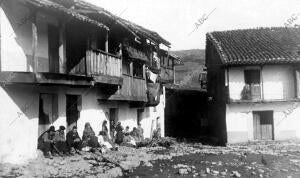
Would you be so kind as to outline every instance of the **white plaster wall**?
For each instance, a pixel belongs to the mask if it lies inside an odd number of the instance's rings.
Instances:
[[[32,53],[31,46],[32,33],[31,32],[31,25],[30,21],[27,21],[30,13],[28,9],[23,7],[16,3],[6,1],[3,2],[0,14],[1,18],[1,55],[1,70],[6,71],[27,71],[27,55]],[[32,65],[31,70],[32,72]]]
[[[0,149],[0,163],[4,162],[15,163],[23,163],[27,160],[36,156],[36,152],[38,133],[38,101],[39,96],[35,89],[30,86],[26,86],[20,85],[16,87],[6,86],[8,87],[0,87],[0,106]]]
[[[1,37],[1,71],[33,71],[32,50],[32,19],[28,8],[15,2],[6,1],[2,3],[2,8],[0,9]],[[37,21],[38,43],[36,54],[38,60],[37,62],[38,66],[37,70],[40,72],[49,72],[48,47],[48,24],[58,25],[58,22],[55,18],[43,13],[38,12],[37,15]]]
[[[161,136],[164,137],[165,135],[165,119],[164,115],[165,107],[165,87],[163,87],[163,93],[164,94],[160,95],[160,103],[155,107],[151,107],[145,108],[145,110],[143,114],[143,118],[141,122],[141,126],[143,127],[144,131],[144,137],[146,138],[150,138],[151,134],[151,127],[153,121],[153,129],[156,129],[157,124],[156,122],[156,118],[159,117],[160,117],[159,122],[161,129]]]
[[[238,139],[235,137],[228,137],[228,143],[238,142],[242,142],[250,140],[253,140],[253,116],[252,111],[266,111],[271,110],[275,113],[273,114],[274,120],[274,139],[276,140],[289,139],[300,138],[300,102],[277,102],[275,103],[255,103],[231,104],[227,105],[226,110],[226,121],[227,133],[235,133],[240,134],[238,133],[246,132],[247,137],[239,137]],[[228,134],[229,136],[232,134]]]
[[[291,99],[295,97],[294,70],[293,72],[292,66],[284,65],[270,65],[268,66],[264,66],[262,70],[263,91],[263,95],[265,100],[287,99]],[[236,100],[241,99],[241,93],[245,84],[244,74],[244,70],[250,67],[230,67],[229,70],[229,90],[230,98]]]

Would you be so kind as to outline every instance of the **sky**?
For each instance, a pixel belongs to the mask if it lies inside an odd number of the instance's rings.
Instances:
[[[99,6],[100,6],[121,17],[131,21],[151,30],[155,31],[172,44],[170,49],[175,50],[198,49],[205,49],[205,36],[207,32],[218,31],[264,27],[281,27],[288,23],[288,19],[295,19],[290,22],[291,26],[298,24],[300,25],[300,0],[84,0]]]

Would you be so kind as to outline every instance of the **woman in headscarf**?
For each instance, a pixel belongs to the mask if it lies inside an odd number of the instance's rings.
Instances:
[[[89,122],[88,121],[85,125],[84,132],[83,130],[82,142],[83,146],[81,147],[87,147],[96,148],[100,146],[98,142],[98,139],[96,135],[95,137],[95,133],[92,128]]]
[[[117,144],[121,144],[123,141],[123,130],[124,130],[120,122],[118,122],[116,128],[116,133],[117,131],[116,136],[115,143]]]
[[[106,133],[107,137],[109,134],[108,133],[107,122],[105,119],[102,124],[102,131]]]

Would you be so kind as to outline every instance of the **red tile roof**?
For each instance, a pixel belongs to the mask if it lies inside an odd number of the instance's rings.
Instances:
[[[230,65],[255,64],[297,63],[300,63],[300,28],[293,28],[277,27],[275,28],[266,28],[252,29],[240,30],[226,31],[212,32],[207,34],[207,40],[211,41],[221,57],[223,64]]]

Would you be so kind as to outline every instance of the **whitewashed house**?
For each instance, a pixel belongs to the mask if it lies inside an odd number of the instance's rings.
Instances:
[[[57,128],[61,125],[65,126],[68,131],[76,124],[81,137],[86,122],[90,122],[96,134],[100,132],[102,121],[107,120],[110,124],[120,121],[124,127],[128,126],[132,129],[139,121],[144,129],[144,137],[150,137],[151,132],[158,124],[162,129],[162,135],[164,135],[164,106],[165,94],[164,89],[159,80],[150,82],[146,74],[146,68],[150,69],[148,73],[159,76],[161,71],[158,59],[165,58],[173,63],[174,59],[160,49],[160,45],[171,46],[168,42],[154,32],[115,16],[102,8],[94,6],[83,1],[35,0],[2,0],[0,6],[0,99],[0,162],[21,163],[36,156],[37,142],[38,137],[53,124]],[[151,87],[158,88],[149,92]],[[157,60],[153,58],[155,52]]]
[[[242,142],[258,140],[273,140],[294,139],[300,137],[300,77],[299,73],[300,67],[300,28],[260,28],[254,29],[214,32],[207,34],[206,59],[208,86],[208,93],[211,98],[209,118],[211,123],[213,123],[215,136],[219,138],[221,143],[227,143]]]

